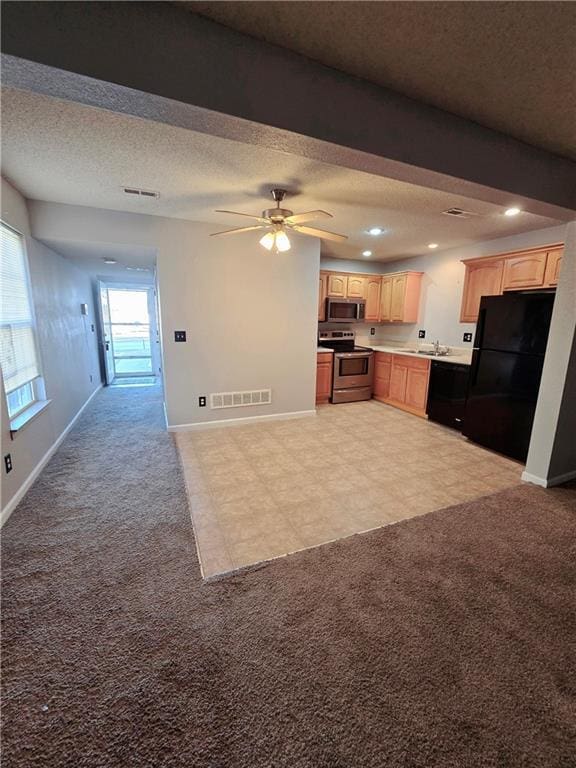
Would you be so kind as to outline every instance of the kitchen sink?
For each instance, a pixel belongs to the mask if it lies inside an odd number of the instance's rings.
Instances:
[[[410,353],[414,354],[418,352],[418,350],[417,349],[407,348],[397,348],[392,351],[397,352]]]
[[[441,351],[437,352],[433,350],[418,350],[418,354],[422,354],[422,355],[438,357],[443,356],[448,356],[450,353],[447,351]]]

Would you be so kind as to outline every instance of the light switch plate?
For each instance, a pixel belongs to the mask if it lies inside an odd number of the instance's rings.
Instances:
[[[418,338],[422,339],[425,338],[426,333],[425,330],[419,330],[418,334]]]
[[[466,342],[472,342],[472,333],[468,332],[463,334],[463,341]]]
[[[174,338],[175,342],[186,342],[186,331],[175,331],[174,334]]]

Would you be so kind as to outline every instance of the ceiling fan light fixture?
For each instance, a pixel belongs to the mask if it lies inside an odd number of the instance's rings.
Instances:
[[[291,244],[289,238],[283,230],[276,230],[278,231],[268,233],[261,238],[259,242],[265,249],[275,252],[283,252],[287,251],[291,248]]]
[[[276,249],[281,252],[288,251],[291,247],[290,241],[288,237],[284,231],[281,230],[276,233],[275,242]]]
[[[275,233],[269,232],[262,237],[259,242],[262,246],[268,250],[272,250],[274,246],[275,240]]]

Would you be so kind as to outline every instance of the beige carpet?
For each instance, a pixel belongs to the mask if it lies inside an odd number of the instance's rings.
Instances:
[[[7,524],[3,535],[3,764],[12,768],[414,768],[573,768],[575,749],[575,594],[576,487],[546,491],[526,486],[284,558],[208,583],[200,579],[185,492],[173,441],[163,430],[160,395],[150,389],[105,390],[92,404]]]

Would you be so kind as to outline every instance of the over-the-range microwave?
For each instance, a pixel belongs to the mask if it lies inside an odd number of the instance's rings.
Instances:
[[[360,299],[326,298],[326,322],[344,322],[348,323],[359,322],[363,322],[365,317],[365,300]]]

